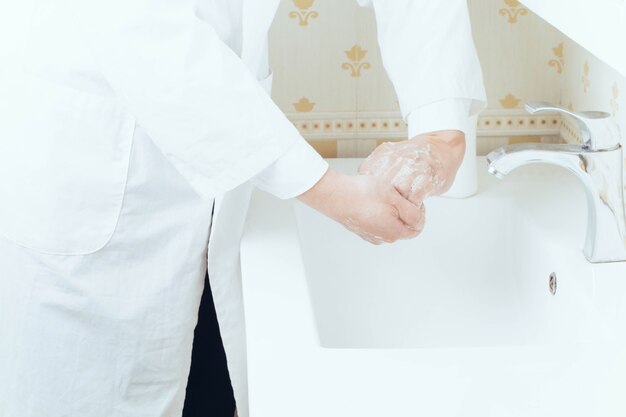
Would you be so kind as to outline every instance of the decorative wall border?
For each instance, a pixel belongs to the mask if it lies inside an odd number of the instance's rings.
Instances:
[[[580,128],[572,118],[568,117],[562,117],[560,135],[564,142],[572,144],[581,144],[581,137]]]
[[[405,139],[407,135],[407,126],[398,112],[333,112],[323,113],[288,113],[287,116],[307,140],[344,140],[367,139]],[[536,115],[530,115],[522,109],[494,109],[485,111],[479,116],[477,136],[482,137],[550,136],[560,136],[563,130],[561,118],[558,114]]]

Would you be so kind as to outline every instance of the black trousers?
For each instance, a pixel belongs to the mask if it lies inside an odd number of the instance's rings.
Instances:
[[[183,413],[183,417],[233,417],[235,410],[235,403],[231,384],[226,363],[226,359],[217,319],[209,281],[207,275],[199,311],[198,323],[195,330],[191,366]]]

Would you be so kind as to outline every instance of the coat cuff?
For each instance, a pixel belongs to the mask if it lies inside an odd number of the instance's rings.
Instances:
[[[292,198],[300,195],[312,188],[323,176],[328,171],[328,164],[303,138],[295,142],[279,159],[252,179],[252,183],[261,189],[279,198],[284,199]]]
[[[459,98],[441,100],[422,106],[410,112],[407,117],[408,129],[408,135],[410,139],[421,134],[445,130],[458,130],[468,134],[471,100]]]

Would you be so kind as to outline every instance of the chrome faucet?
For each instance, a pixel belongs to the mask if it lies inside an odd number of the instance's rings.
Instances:
[[[574,112],[558,106],[543,102],[526,103],[526,110],[532,114],[542,112],[558,112],[572,117],[579,127],[581,134],[582,145],[554,144],[519,144],[502,147],[488,154],[489,172],[497,177],[502,178],[517,167],[528,164],[543,163],[561,166],[574,173],[584,185],[587,199],[588,213],[587,235],[583,250],[585,256],[589,262],[596,263],[626,261],[626,222],[623,179],[623,154],[621,145],[619,127],[609,113],[599,112]]]

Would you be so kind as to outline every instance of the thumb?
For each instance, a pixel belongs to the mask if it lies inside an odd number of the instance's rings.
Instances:
[[[405,198],[396,190],[394,190],[394,197],[393,204],[396,208],[398,212],[400,220],[401,220],[408,226],[415,229],[423,227],[424,207],[422,203],[419,207]]]

